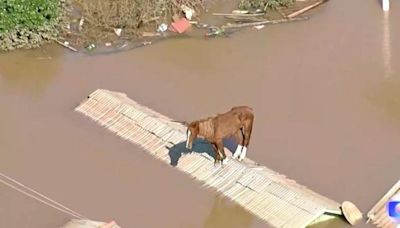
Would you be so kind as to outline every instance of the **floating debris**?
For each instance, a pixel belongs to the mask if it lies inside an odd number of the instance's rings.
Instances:
[[[174,32],[181,33],[183,33],[188,30],[191,26],[191,25],[187,19],[185,18],[181,18],[181,19],[175,22],[171,23],[170,30]]]
[[[67,48],[71,50],[72,51],[77,52],[77,49],[73,48],[74,47],[69,46],[69,42],[67,41],[62,42],[56,39],[54,39],[52,40],[61,45],[62,45],[62,46]]]
[[[244,23],[229,24],[222,26],[223,29],[242,28],[251,26],[255,27],[254,26],[270,24],[274,24],[292,22],[306,20],[307,20],[310,18],[306,16],[302,17],[299,17],[289,18],[274,20],[268,20],[256,22]]]
[[[328,1],[329,0],[307,0],[305,1],[295,1],[294,4],[291,5],[287,7],[283,6],[277,7],[277,10],[283,17],[288,18],[293,18],[298,16],[322,4]]]
[[[205,29],[203,28],[207,28],[210,26],[208,24],[202,23],[195,23],[196,27],[198,28]]]
[[[120,28],[115,28],[114,31],[117,36],[120,36],[122,32],[122,29]]]
[[[163,32],[167,31],[168,27],[168,25],[164,23],[163,23],[160,25],[159,26],[157,30],[157,32]]]
[[[172,21],[174,22],[178,21],[181,17],[177,14],[176,14],[172,16]]]
[[[121,46],[120,47],[121,49],[128,46],[128,45],[129,44],[125,43]]]
[[[191,20],[195,13],[195,11],[191,8],[185,5],[182,5],[181,8],[184,13],[186,18],[189,20]]]
[[[234,10],[233,9],[232,14],[247,14],[250,12],[246,10]]]
[[[71,34],[71,25],[69,24],[66,25],[67,33],[67,34]]]
[[[81,31],[82,30],[83,22],[84,24],[84,19],[82,16],[79,22],[79,25],[78,30]]]
[[[229,16],[244,17],[250,17],[263,16],[266,14],[262,13],[254,13],[250,14],[248,13],[244,14],[232,13],[213,13],[213,16]]]
[[[91,43],[93,44],[91,44],[87,46],[86,45],[86,49],[89,51],[93,51],[96,47],[95,44]]]
[[[225,29],[213,26],[208,28],[210,29],[209,30],[206,34],[207,37],[211,36],[212,37],[219,36],[223,36],[227,35],[225,33]]]

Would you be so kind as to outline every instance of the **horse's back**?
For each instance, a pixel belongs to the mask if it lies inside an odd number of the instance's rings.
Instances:
[[[231,112],[236,113],[244,114],[252,117],[254,116],[253,109],[251,107],[247,106],[236,106],[231,109]]]

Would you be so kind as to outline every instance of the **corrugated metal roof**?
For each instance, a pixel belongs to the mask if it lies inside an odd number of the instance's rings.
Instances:
[[[115,222],[106,224],[105,222],[93,221],[94,220],[76,219],[72,219],[67,223],[60,228],[104,228],[121,228]]]
[[[228,164],[223,167],[214,167],[212,158],[206,153],[192,153],[180,156],[176,168],[188,174],[203,184],[216,190],[237,203],[255,215],[276,227],[305,227],[313,221],[325,213],[341,215],[340,204],[334,201],[316,193],[305,187],[266,167],[256,165],[254,161],[247,159],[242,163],[228,157]],[[123,138],[139,145],[152,155],[169,164],[172,159],[170,150],[186,140],[186,129],[183,125],[175,123],[171,119],[137,103],[130,99],[125,94],[104,90],[96,90],[74,110],[82,113]]]
[[[387,209],[386,206],[389,200],[396,195],[400,195],[400,179],[385,195],[381,198],[367,214],[368,218],[368,222],[370,221],[376,226],[380,228],[396,228],[396,224],[391,221],[387,213]]]

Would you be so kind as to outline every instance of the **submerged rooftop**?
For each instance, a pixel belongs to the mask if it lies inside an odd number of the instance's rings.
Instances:
[[[115,133],[122,138],[140,146],[156,158],[168,164],[174,164],[175,168],[187,174],[204,185],[217,191],[226,197],[234,201],[256,216],[262,219],[274,227],[305,227],[316,222],[342,215],[340,204],[311,190],[280,174],[264,166],[257,165],[254,161],[247,159],[241,163],[228,156],[228,164],[223,167],[214,167],[213,159],[209,154],[210,147],[205,144],[198,144],[193,147],[194,153],[186,154],[185,149],[186,131],[184,126],[163,115],[135,102],[122,93],[99,89],[89,95],[75,110],[90,118],[105,128]]]

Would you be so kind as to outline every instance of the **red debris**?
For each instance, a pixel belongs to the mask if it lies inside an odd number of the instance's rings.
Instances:
[[[174,32],[181,33],[185,32],[186,31],[190,28],[191,25],[189,21],[185,18],[182,18],[178,20],[172,23],[171,22],[170,30]]]

